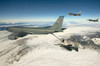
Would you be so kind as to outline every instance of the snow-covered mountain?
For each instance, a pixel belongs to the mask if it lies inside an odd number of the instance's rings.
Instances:
[[[100,45],[99,47],[100,39],[100,28],[94,27],[86,27],[88,26],[77,27],[73,26],[75,27],[70,27],[63,32],[53,33],[61,39],[67,39],[69,43],[73,43],[73,44],[77,43],[77,42],[81,44],[78,52],[74,51],[68,51],[65,49],[59,46],[58,46],[54,44],[59,44],[60,42],[57,38],[50,34],[42,35],[32,35],[28,34],[27,36],[20,38],[16,40],[9,40],[7,37],[10,33],[6,31],[0,31],[0,66],[81,66],[99,66],[100,64],[100,53],[99,55],[100,49]]]

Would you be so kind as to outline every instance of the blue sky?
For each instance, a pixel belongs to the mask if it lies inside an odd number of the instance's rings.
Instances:
[[[42,21],[40,22],[47,21],[53,21],[57,19],[59,15],[65,15],[67,13],[71,12],[76,13],[80,11],[82,11],[82,16],[74,17],[76,16],[70,16],[66,15],[65,20],[82,19],[95,18],[100,17],[100,0],[0,0],[0,22],[16,22],[31,21],[29,22],[34,21],[40,21],[38,22]]]

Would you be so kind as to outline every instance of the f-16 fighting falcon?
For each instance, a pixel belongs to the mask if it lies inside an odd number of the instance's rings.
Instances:
[[[99,19],[98,21],[99,18],[96,19],[88,19],[88,21],[97,22],[99,22]]]
[[[82,11],[81,13],[81,11],[77,13],[67,13],[68,15],[73,16],[81,16]]]

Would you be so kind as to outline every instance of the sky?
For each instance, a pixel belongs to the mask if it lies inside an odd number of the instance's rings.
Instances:
[[[58,16],[62,15],[66,15],[65,19],[65,21],[76,20],[76,21],[79,20],[79,21],[85,19],[92,18],[94,19],[100,17],[100,0],[0,0],[0,22],[35,22],[33,21],[41,22],[45,21],[46,22],[51,21],[55,21],[58,17]],[[70,12],[73,13],[79,13],[77,12],[82,11],[82,16],[71,16],[65,14]]]

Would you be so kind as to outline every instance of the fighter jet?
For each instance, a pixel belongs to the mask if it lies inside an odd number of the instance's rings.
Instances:
[[[88,21],[96,22],[100,21],[98,20],[99,18],[95,19],[96,20],[92,19],[88,19]]]
[[[77,13],[67,13],[68,15],[75,16],[81,16],[81,11]]]
[[[19,37],[23,37],[27,35],[28,34],[48,34],[56,32],[61,32],[66,28],[62,28],[62,24],[63,22],[64,16],[59,16],[59,17],[56,22],[55,22],[53,26],[43,27],[18,27],[16,26],[8,27],[6,30],[13,33],[7,37],[10,39],[13,40],[18,38]]]

